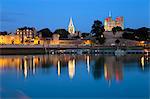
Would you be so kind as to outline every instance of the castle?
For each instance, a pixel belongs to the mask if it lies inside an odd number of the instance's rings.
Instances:
[[[123,29],[124,29],[124,19],[121,15],[121,17],[117,17],[116,20],[113,20],[111,14],[112,13],[109,13],[109,17],[106,18],[104,22],[104,27],[105,31],[112,31],[112,28],[115,27],[119,26],[120,27]]]

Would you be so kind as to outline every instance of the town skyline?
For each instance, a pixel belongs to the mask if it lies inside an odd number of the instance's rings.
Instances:
[[[1,79],[0,90],[0,98],[15,99],[26,98],[24,99],[40,98],[45,99],[50,98],[70,98],[85,99],[87,98],[92,99],[96,98],[100,99],[115,98],[148,98],[150,97],[149,83],[150,65],[149,67],[150,43],[150,0],[0,0],[0,75]]]
[[[103,22],[104,25],[104,22],[105,18],[109,16],[108,14],[110,10],[112,13],[112,18],[114,19],[118,16],[123,16],[125,21],[125,28],[129,28],[127,27],[134,28],[145,27],[149,27],[149,12],[148,14],[149,8],[149,1],[147,0],[138,1],[136,0],[132,0],[132,2],[129,0],[117,1],[119,0],[100,0],[102,1],[94,0],[81,0],[83,1],[75,0],[71,1],[71,2],[67,0],[62,1],[56,0],[57,1],[49,0],[31,0],[21,0],[23,1],[16,0],[10,1],[12,0],[2,0],[1,3],[2,7],[1,14],[1,26],[0,31],[2,31],[15,32],[16,28],[26,26],[32,27],[36,27],[38,31],[39,30],[43,28],[48,28],[52,31],[53,31],[59,28],[63,28],[67,29],[69,21],[69,18],[72,17],[74,22],[74,24],[77,30],[79,30],[83,32],[90,32],[91,28],[91,24],[92,24],[94,20],[99,20]],[[24,7],[25,4],[29,5],[27,6],[29,7]],[[32,4],[34,4],[34,7],[32,7]],[[55,10],[52,9],[54,8]]]

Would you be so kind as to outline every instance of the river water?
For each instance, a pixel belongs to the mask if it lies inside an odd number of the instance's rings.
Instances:
[[[101,99],[108,98],[136,98],[134,99],[141,98],[150,98],[150,64],[148,56],[144,55],[127,55],[123,56],[103,55],[8,55],[0,56],[0,94],[1,98],[60,98],[99,98],[103,98]]]

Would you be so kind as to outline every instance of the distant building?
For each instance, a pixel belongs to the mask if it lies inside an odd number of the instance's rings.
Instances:
[[[21,42],[20,37],[17,35],[0,35],[0,44],[20,44]]]
[[[71,17],[69,23],[68,27],[68,31],[70,34],[68,37],[70,38],[80,36],[80,30],[79,32],[76,28],[75,30],[75,26],[74,26],[72,18]]]
[[[112,28],[115,27],[119,26],[120,27],[123,29],[124,29],[124,18],[122,17],[117,17],[116,20],[113,20],[111,16],[111,14],[108,15],[110,16],[106,18],[104,22],[104,27],[105,31],[112,31]]]
[[[18,28],[16,31],[16,35],[17,35],[21,36],[19,37],[23,39],[21,40],[23,44],[26,40],[33,39],[36,35],[36,29],[32,27],[33,28],[28,27],[24,27],[22,28]]]
[[[69,35],[74,35],[75,33],[75,29],[72,18],[70,18],[69,26],[68,27],[68,32],[71,34]]]
[[[53,34],[52,39],[55,40],[59,40],[60,35],[58,34]]]

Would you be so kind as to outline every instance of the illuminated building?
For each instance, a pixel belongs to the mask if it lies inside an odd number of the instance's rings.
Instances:
[[[16,35],[19,35],[21,39],[22,44],[23,43],[34,38],[36,35],[36,29],[32,27],[33,28],[26,27],[22,27],[24,28],[18,28],[16,31]]]
[[[104,27],[105,31],[112,31],[112,28],[115,27],[119,26],[120,27],[123,29],[124,29],[124,18],[122,17],[117,17],[116,20],[113,20],[111,16],[111,14],[108,15],[110,16],[106,18],[104,22]]]
[[[0,44],[20,44],[21,42],[21,40],[19,36],[17,35],[0,35]]]
[[[116,18],[116,22],[115,25],[121,27],[123,30],[124,28],[124,18],[121,16]]]
[[[68,28],[68,32],[72,35],[76,34],[75,33],[75,29],[72,18],[70,18],[70,20]]]
[[[50,42],[52,45],[56,45],[59,44],[59,39],[60,35],[58,34],[53,34],[52,39],[52,41]]]

